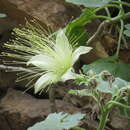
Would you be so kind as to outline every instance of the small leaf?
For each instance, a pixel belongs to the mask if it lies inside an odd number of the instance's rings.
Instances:
[[[0,18],[4,18],[8,16],[7,15],[2,13],[0,13]]]
[[[130,24],[126,24],[125,26],[126,30],[124,30],[124,34],[128,37],[130,37]]]
[[[109,93],[113,95],[113,96],[119,92],[123,87],[127,87],[128,83],[127,81],[126,83],[126,81],[119,78],[115,78],[115,80],[112,84],[111,87],[108,81],[105,81],[100,78],[98,81],[98,84],[96,88],[98,90],[101,92],[105,93]]]
[[[130,30],[130,24],[126,24],[125,27],[126,29]]]
[[[27,129],[28,130],[60,130],[69,129],[74,127],[78,125],[81,119],[84,118],[85,114],[78,113],[76,114],[70,115],[72,114],[65,113],[59,112],[61,113],[55,113],[49,114],[49,115],[45,120],[35,124],[35,125]]]
[[[125,30],[124,33],[127,37],[130,37],[130,30]]]

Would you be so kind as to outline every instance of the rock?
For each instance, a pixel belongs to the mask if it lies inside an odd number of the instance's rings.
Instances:
[[[14,87],[15,83],[16,75],[16,73],[14,73],[8,72],[8,73],[3,70],[0,69],[0,89],[4,90],[8,90],[6,89]]]
[[[120,114],[120,111],[117,109],[113,109],[110,114],[110,124],[114,130],[130,130],[130,128],[128,124],[128,118]]]
[[[7,32],[11,30],[19,24],[25,24],[25,16],[28,20],[29,19],[33,18],[27,14],[27,13],[23,11],[18,9],[15,5],[11,3],[7,0],[6,1],[4,0],[0,0],[0,12],[3,13],[4,13],[8,16],[4,18],[1,18],[0,21],[0,34],[5,33],[3,32]]]
[[[96,41],[96,42],[91,43],[91,47],[93,48],[89,53],[82,55],[81,54],[80,61],[84,64],[89,64],[101,58],[107,58],[108,56],[107,51],[106,53],[105,49],[100,41]]]
[[[12,19],[14,21],[14,25],[16,23],[20,23],[25,21],[24,17],[27,17],[27,19],[31,17],[38,19],[43,22],[47,24],[47,25],[51,25],[51,26],[54,30],[64,26],[66,24],[75,17],[79,15],[80,14],[80,10],[78,7],[67,3],[63,1],[65,0],[8,0],[8,1],[0,0],[0,4],[2,2],[4,6],[5,9],[2,10],[3,13],[7,13],[11,20]]]
[[[50,113],[49,102],[49,100],[45,99],[37,99],[25,93],[24,95],[21,91],[19,91],[12,89],[8,89],[8,91],[5,97],[1,100],[0,107],[0,129],[3,130],[25,130],[30,126],[34,124],[39,121],[44,120],[46,116]],[[58,110],[59,113],[60,111],[72,113],[79,112],[80,110],[78,108],[74,107],[70,104],[63,102],[65,101],[57,100],[56,102]]]

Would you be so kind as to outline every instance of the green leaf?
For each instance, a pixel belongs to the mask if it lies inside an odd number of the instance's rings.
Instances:
[[[127,37],[130,37],[130,30],[125,30],[124,33]]]
[[[70,115],[72,114],[65,113],[59,112],[61,113],[55,113],[49,114],[49,115],[45,120],[35,124],[35,125],[27,129],[28,130],[60,130],[69,129],[74,127],[78,125],[81,119],[84,118],[85,114],[78,113],[76,114]]]
[[[112,85],[111,87],[108,81],[105,81],[100,78],[98,81],[98,84],[96,88],[98,90],[101,92],[106,93],[111,93],[113,96],[121,90],[121,88],[126,87],[127,87],[128,83],[127,81],[126,83],[126,81],[119,78],[115,78],[115,80],[112,84]]]
[[[90,9],[86,8],[88,9],[84,9],[82,13],[78,18],[74,20],[66,26],[65,30],[67,37],[71,40],[76,41],[72,44],[77,44],[77,43],[81,45],[85,45],[87,40],[88,40],[88,33],[87,33],[85,25],[91,22],[91,19],[92,21],[95,17],[96,19],[96,16],[94,10],[95,9]]]
[[[2,13],[0,13],[0,18],[4,18],[8,15]]]
[[[126,29],[130,30],[130,24],[126,24],[125,27]]]
[[[125,26],[126,30],[124,30],[124,34],[128,37],[130,37],[130,24],[126,24]]]
[[[80,5],[84,5],[86,7],[99,7],[104,6],[104,5],[109,3],[111,0],[66,0],[66,2],[70,2],[74,4]]]
[[[86,73],[90,70],[91,70],[97,73],[98,74],[102,72],[102,71],[106,71],[110,72],[113,76],[118,77],[127,81],[130,81],[130,66],[129,64],[125,64],[125,63],[117,59],[117,57],[113,56],[112,57],[100,59],[88,65],[84,65],[82,68],[84,73]]]

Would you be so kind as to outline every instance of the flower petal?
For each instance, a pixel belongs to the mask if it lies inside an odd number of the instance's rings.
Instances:
[[[51,67],[52,62],[53,64],[53,59],[51,57],[44,55],[40,54],[40,55],[33,56],[27,63],[27,65],[32,64],[35,66],[36,66],[44,70],[45,69],[46,70],[50,65]]]
[[[41,90],[44,89],[49,85],[55,82],[56,82],[56,78],[53,73],[47,73],[43,75],[36,81],[34,88],[35,86],[35,93],[37,93]]]
[[[75,63],[78,59],[80,55],[88,53],[92,48],[90,47],[81,46],[75,50],[73,54],[73,63]]]
[[[56,42],[55,49],[57,53],[58,51],[61,56],[63,55],[63,57],[66,57],[66,55],[70,56],[72,53],[72,48],[71,44],[70,44],[68,39],[65,34],[63,30],[60,30],[57,35],[56,40]]]
[[[62,81],[64,82],[71,79],[74,79],[79,75],[77,74],[73,72],[72,73],[72,68],[68,70],[61,78]]]
[[[63,46],[61,47],[68,45],[69,45],[69,43],[68,39],[65,34],[63,30],[59,30],[59,32],[57,34],[56,40],[56,44]]]

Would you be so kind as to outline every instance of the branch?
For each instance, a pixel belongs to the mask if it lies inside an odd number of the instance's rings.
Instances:
[[[87,42],[87,46],[88,45],[92,42],[98,38],[102,31],[104,27],[110,24],[111,23],[107,20],[106,20],[102,22],[99,26],[97,30],[93,36],[91,37],[90,38]]]
[[[125,14],[121,15],[120,15],[109,20],[104,20],[99,26],[97,30],[93,36],[91,37],[90,38],[87,42],[87,46],[88,45],[92,42],[96,40],[102,32],[102,31],[104,27],[119,21],[122,19],[125,19],[130,18],[130,12],[127,13],[124,15]]]

